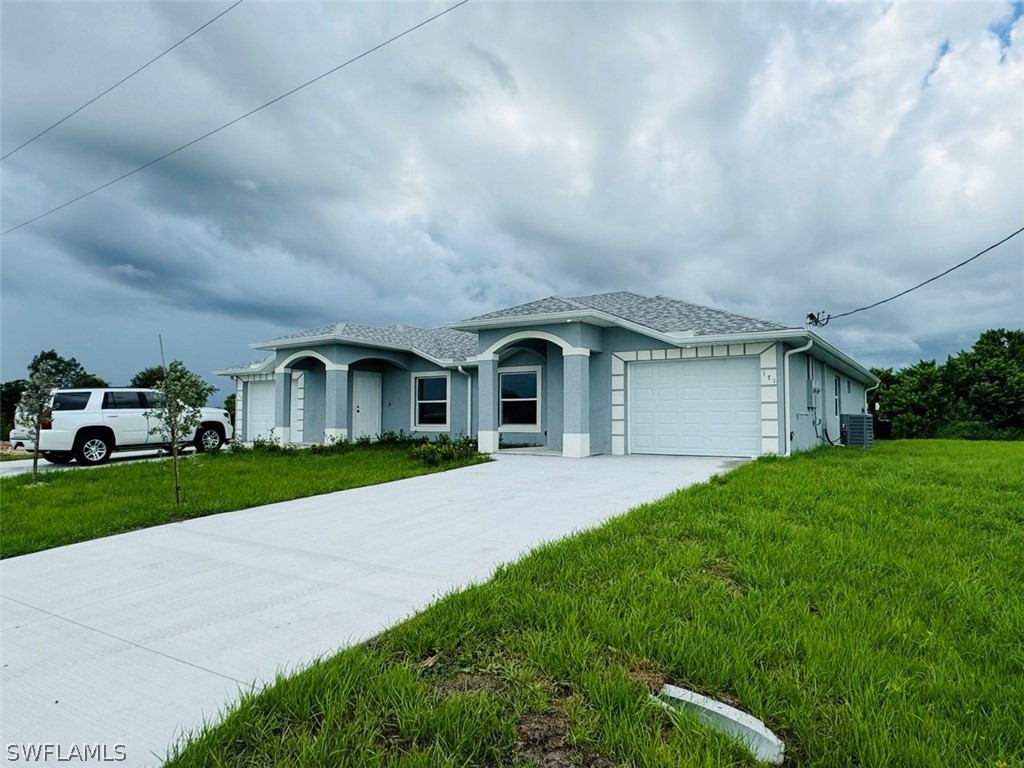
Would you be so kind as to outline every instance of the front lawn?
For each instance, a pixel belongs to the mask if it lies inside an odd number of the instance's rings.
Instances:
[[[718,697],[761,718],[786,741],[787,766],[985,766],[999,768],[1024,765],[1024,452],[1021,443],[919,442],[882,443],[870,451],[827,449],[789,459],[765,459],[631,512],[598,529],[544,547],[480,585],[452,595],[366,644],[356,646],[242,700],[221,724],[197,735],[171,758],[170,766],[342,765],[349,766],[753,766],[745,750],[691,720],[649,704],[648,693],[667,681]]]
[[[173,473],[170,461],[136,462],[92,469],[74,469],[40,474],[41,483],[33,486],[31,473],[0,480],[2,507],[0,514],[0,556],[9,557],[154,525],[395,480],[487,460],[481,456],[428,468],[414,456],[411,444],[352,446],[345,452],[297,450],[228,452],[217,455],[188,454],[181,459],[183,503],[175,506]]]

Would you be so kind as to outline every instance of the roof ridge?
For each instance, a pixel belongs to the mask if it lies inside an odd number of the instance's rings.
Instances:
[[[780,326],[782,328],[788,328],[790,327],[776,321],[745,314],[710,306],[698,304],[659,294],[652,298],[663,299],[696,307],[743,318],[749,320],[762,323],[768,323]]]

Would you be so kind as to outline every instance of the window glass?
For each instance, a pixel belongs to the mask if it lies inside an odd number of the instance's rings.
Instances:
[[[533,372],[525,372],[523,373],[509,373],[501,375],[501,398],[506,399],[537,398],[537,375]]]
[[[157,392],[147,392],[142,394],[143,400],[145,404],[145,407],[152,408],[158,408],[163,407],[165,399],[163,393]]]
[[[447,378],[437,377],[431,378],[421,378],[417,380],[418,388],[418,400],[443,401],[447,399]]]
[[[62,410],[66,411],[73,410],[84,410],[88,403],[91,393],[87,392],[59,392],[55,394],[52,408],[55,410]]]
[[[429,377],[419,377],[415,379],[416,405],[416,426],[442,426],[448,423],[448,381],[446,376],[431,376]]]
[[[537,425],[537,404],[536,400],[507,400],[502,402],[501,415],[502,425]]]
[[[499,373],[500,397],[500,422],[502,426],[539,426],[538,400],[539,386],[539,376],[537,371]]]
[[[142,407],[140,397],[138,392],[126,391],[128,392],[108,392],[104,394],[104,398],[102,406],[105,409],[137,409]]]

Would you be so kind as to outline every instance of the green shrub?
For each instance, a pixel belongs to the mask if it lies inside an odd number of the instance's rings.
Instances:
[[[425,442],[413,448],[412,455],[426,466],[431,467],[468,461],[478,455],[477,444],[472,437],[462,437],[454,441],[446,434],[441,434],[432,442]]]

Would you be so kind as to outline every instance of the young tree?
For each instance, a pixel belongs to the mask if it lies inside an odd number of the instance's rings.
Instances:
[[[21,379],[11,380],[0,385],[0,439],[8,441],[11,430],[15,427],[15,418],[18,404],[25,389],[28,384],[27,380]]]
[[[164,377],[164,370],[162,366],[153,366],[142,369],[133,376],[130,382],[130,387],[143,388],[155,388]]]
[[[201,422],[201,410],[208,398],[216,389],[186,367],[181,361],[175,360],[168,366],[162,380],[153,387],[163,395],[149,414],[157,423],[150,433],[163,436],[170,444],[174,476],[176,505],[181,503],[181,492],[178,459],[181,447],[194,435]]]
[[[59,386],[61,374],[57,365],[51,360],[42,360],[35,368],[22,395],[18,409],[20,420],[27,424],[34,435],[35,445],[33,456],[33,483],[38,482],[39,439],[42,423],[50,417],[50,403],[53,390]]]

